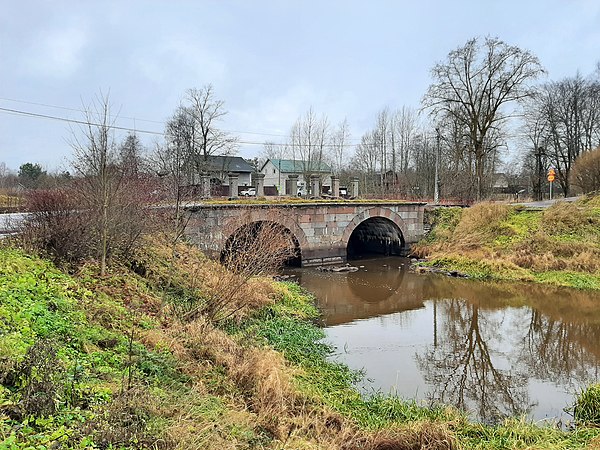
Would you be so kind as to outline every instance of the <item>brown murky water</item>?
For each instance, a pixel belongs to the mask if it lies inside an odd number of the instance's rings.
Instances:
[[[353,273],[331,273],[308,269],[290,270],[304,287],[316,295],[324,315],[327,338],[338,350],[334,357],[355,369],[365,369],[366,380],[361,387],[367,393],[377,389],[428,404],[436,403],[451,404],[469,411],[473,419],[493,424],[505,417],[525,414],[534,420],[549,419],[566,423],[572,418],[563,410],[572,404],[576,393],[589,384],[599,380],[600,352],[600,294],[581,291],[520,284],[492,284],[435,275],[419,275],[408,272],[409,260],[393,257],[354,262],[364,267]]]

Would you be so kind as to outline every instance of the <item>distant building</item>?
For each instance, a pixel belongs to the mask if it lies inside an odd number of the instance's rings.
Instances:
[[[251,175],[254,171],[254,167],[241,157],[233,156],[208,156],[208,157],[206,162],[202,162],[201,166],[203,170],[209,173],[211,178],[211,185],[219,184],[225,186],[229,186],[228,175],[230,172],[238,174],[238,186],[251,186]],[[194,179],[192,184],[196,185],[200,185],[200,174],[195,172]]]
[[[263,165],[259,172],[265,175],[264,182],[264,186],[275,186],[280,194],[285,193],[285,184],[289,175],[298,175],[298,191],[304,195],[307,191],[309,186],[310,180],[305,180],[304,175],[313,174],[322,176],[320,182],[323,191],[327,191],[331,186],[332,169],[328,164],[324,163],[310,162],[299,160],[273,159],[269,159]]]
[[[492,190],[495,192],[507,192],[510,183],[508,178],[505,173],[494,173],[492,176]]]

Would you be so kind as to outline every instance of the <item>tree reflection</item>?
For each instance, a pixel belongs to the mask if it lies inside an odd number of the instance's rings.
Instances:
[[[599,359],[598,350],[598,342],[600,342],[600,326],[596,324],[588,324],[584,322],[567,322],[556,320],[535,309],[531,309],[528,329],[524,337],[520,361],[531,375],[541,380],[547,380],[565,385],[578,385],[585,384],[598,376],[597,372]]]
[[[491,318],[486,318],[477,304],[469,304],[461,300],[449,300],[441,303],[446,319],[441,328],[441,333],[437,340],[441,344],[428,347],[424,354],[416,356],[417,362],[426,382],[434,388],[429,394],[432,402],[454,405],[461,409],[473,412],[485,423],[496,423],[503,418],[527,413],[532,408],[527,389],[526,374],[515,371],[496,368],[489,342],[501,337],[493,334],[500,329],[500,324]]]

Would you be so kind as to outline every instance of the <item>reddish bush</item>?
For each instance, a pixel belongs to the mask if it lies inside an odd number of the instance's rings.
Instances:
[[[571,170],[571,174],[572,184],[579,187],[586,193],[597,191],[600,191],[600,146],[597,149],[584,153],[576,159]]]
[[[66,189],[52,189],[50,190],[36,190],[29,192],[27,200],[27,207],[30,213],[24,225],[22,236],[24,243],[55,258],[71,262],[80,260],[88,256],[90,252],[90,238],[89,221],[86,212],[79,209],[76,197],[73,192]]]

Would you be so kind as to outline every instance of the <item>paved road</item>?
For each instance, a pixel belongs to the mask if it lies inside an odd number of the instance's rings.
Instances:
[[[17,232],[20,226],[27,217],[29,213],[13,213],[9,214],[0,214],[0,238],[4,236]]]
[[[555,203],[560,201],[569,202],[573,202],[579,199],[581,197],[570,197],[564,198],[560,197],[562,198],[558,198],[551,200],[547,200],[534,202],[520,203],[516,203],[516,205],[520,205],[524,206],[528,208],[539,208],[544,209],[549,207]]]

